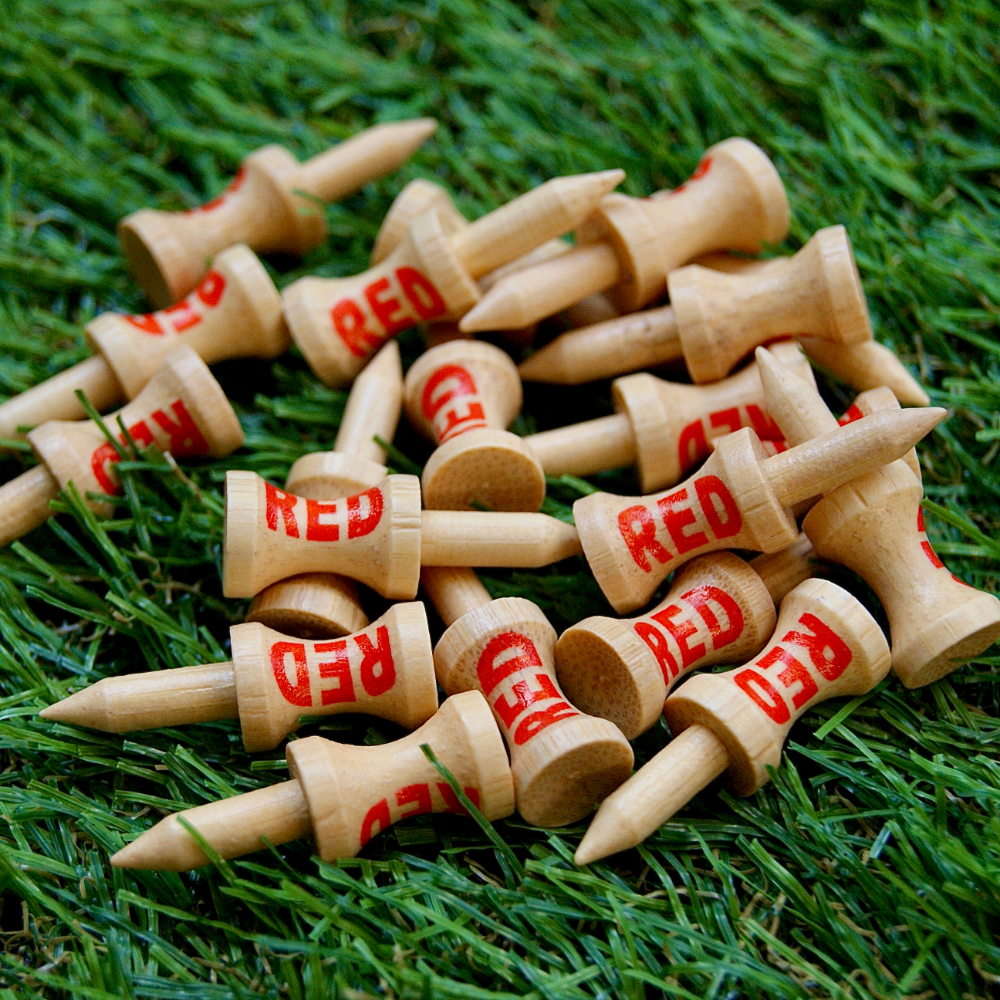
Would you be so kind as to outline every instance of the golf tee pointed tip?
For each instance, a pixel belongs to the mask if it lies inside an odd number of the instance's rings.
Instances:
[[[106,704],[101,687],[103,680],[94,684],[40,710],[39,716],[49,721],[71,724],[82,727],[106,731]]]
[[[507,329],[520,329],[532,321],[522,319],[526,314],[521,305],[521,297],[518,291],[517,275],[498,281],[459,322],[459,330],[470,333]]]
[[[729,767],[729,757],[724,745],[711,730],[696,724],[685,729],[651,760],[636,772],[601,804],[574,856],[576,865],[587,864],[638,845]]]
[[[785,452],[765,459],[764,467],[778,501],[787,507],[813,496],[830,492],[845,483],[874,471],[902,457],[947,416],[947,409],[938,407],[876,412],[798,445]]]

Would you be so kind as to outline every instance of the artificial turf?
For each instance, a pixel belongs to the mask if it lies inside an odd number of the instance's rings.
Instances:
[[[990,997],[1000,982],[1000,764],[1000,657],[987,654],[925,690],[907,692],[891,677],[866,698],[818,706],[793,730],[781,772],[761,793],[740,801],[712,787],[638,849],[578,871],[569,860],[584,826],[546,832],[509,819],[488,836],[469,819],[430,815],[392,827],[350,862],[321,864],[304,841],[187,875],[112,871],[107,856],[165,813],[284,779],[283,752],[248,757],[231,722],[119,738],[36,721],[39,707],[104,675],[226,659],[228,625],[241,621],[246,604],[220,597],[221,484],[226,468],[250,468],[279,483],[296,456],[330,446],[346,396],[321,386],[294,352],[275,363],[231,361],[216,368],[247,429],[247,446],[225,461],[177,468],[147,454],[122,464],[127,488],[117,520],[100,524],[74,495],[58,501],[62,515],[0,554],[0,888],[0,978],[5,996],[197,998],[454,997]],[[433,114],[440,131],[400,172],[329,208],[330,241],[303,261],[268,260],[279,287],[307,272],[338,276],[362,270],[381,216],[406,180],[423,175],[444,183],[474,216],[556,174],[623,166],[627,193],[642,194],[683,181],[708,143],[741,134],[765,147],[784,178],[794,214],[788,252],[821,226],[844,222],[853,240],[878,339],[893,346],[951,416],[921,447],[929,536],[959,577],[991,592],[1000,584],[1000,418],[1000,49],[1000,9],[988,0],[748,3],[550,0],[532,5],[466,0],[401,3],[118,0],[0,2],[0,392],[11,395],[87,356],[81,326],[100,309],[144,310],[115,245],[116,220],[138,207],[188,208],[218,193],[247,152],[274,141],[305,157],[375,121]],[[488,573],[490,591],[535,599],[560,629],[587,614],[609,612],[581,559],[541,572]],[[527,389],[520,433],[610,412],[608,386]],[[630,472],[551,483],[546,510],[568,518],[572,501],[588,488],[636,492]],[[400,735],[379,720],[340,717],[300,731],[371,744]],[[403,428],[390,461],[401,472],[425,460],[429,447]],[[5,479],[33,463],[24,447],[2,459]],[[659,727],[635,745],[641,762],[669,738]],[[881,614],[865,585],[841,570],[832,574]],[[822,382],[832,406],[850,400],[845,386]],[[416,333],[402,342],[408,362],[422,346]]]

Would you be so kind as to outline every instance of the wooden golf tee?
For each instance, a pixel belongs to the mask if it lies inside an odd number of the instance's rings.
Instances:
[[[683,359],[694,383],[719,381],[760,344],[782,337],[805,335],[847,346],[872,340],[870,320],[851,246],[843,225],[819,230],[796,254],[741,273],[728,273],[693,264],[669,273],[670,305],[634,316],[628,316],[562,335],[520,365],[522,380],[578,384],[636,369]]]
[[[168,816],[110,858],[113,867],[181,871],[208,865],[211,861],[177,817],[183,817],[222,858],[232,858],[313,834],[317,854],[325,861],[355,856],[371,838],[401,820],[427,812],[467,813],[455,791],[420,748],[426,744],[472,802],[488,820],[500,819],[514,812],[513,787],[504,744],[486,702],[478,692],[470,691],[447,699],[436,714],[414,732],[399,740],[377,746],[343,745],[315,736],[290,742],[285,749],[292,780]]]
[[[411,423],[438,446],[425,464],[421,479],[424,507],[434,510],[469,510],[475,501],[495,511],[537,511],[545,496],[545,474],[527,441],[505,429],[521,409],[522,397],[521,386],[515,365],[504,351],[486,342],[460,340],[440,345],[422,354],[406,375],[406,410]]]
[[[922,482],[905,460],[896,461],[828,492],[810,511],[801,525],[822,558],[848,566],[872,587],[885,609],[890,628],[893,670],[907,688],[917,688],[932,683],[981,653],[1000,637],[1000,599],[964,584],[951,574],[932,548],[924,528],[921,504],[923,492]],[[820,398],[772,359],[762,358],[762,376],[768,396],[778,411],[775,416],[789,440],[806,438],[819,432],[834,419]]]
[[[492,600],[472,569],[424,567],[420,583],[448,627],[435,648],[434,660],[438,681],[448,695],[475,689],[485,696],[509,748],[517,809],[526,821],[540,827],[562,826],[578,820],[630,776],[634,755],[625,737],[611,722],[586,716],[569,703],[557,684],[554,662],[556,632],[536,604],[518,597]]]
[[[331,501],[307,499],[275,488],[253,472],[227,472],[222,589],[227,597],[250,597],[278,580],[306,572],[335,572],[364,583],[388,599],[411,600],[416,596],[421,565],[530,568],[548,565],[582,552],[576,528],[546,514],[522,512],[421,511],[419,481],[411,475],[390,475],[375,487],[356,495]]]
[[[104,418],[105,425],[124,445],[127,439],[118,426],[123,425],[137,448],[153,446],[178,458],[199,456],[224,457],[242,445],[244,438],[238,418],[208,367],[189,346],[181,346],[167,356],[141,393],[121,410]],[[91,509],[100,516],[110,517],[115,509],[111,502],[88,499],[87,493],[118,495],[122,490],[114,466],[121,456],[95,422],[49,421],[29,432],[28,438],[41,464],[0,487],[0,547],[8,544],[42,524],[50,515],[49,501],[72,482]]]
[[[418,322],[460,318],[480,299],[477,279],[575,227],[625,175],[619,170],[553,179],[470,224],[462,226],[435,208],[417,217],[395,249],[367,272],[341,279],[302,278],[288,286],[282,294],[286,318],[293,338],[315,373],[324,383],[336,387],[351,381],[382,343]]]
[[[718,440],[715,451],[695,475],[667,492],[632,498],[596,492],[575,502],[573,511],[582,547],[597,582],[615,610],[621,614],[644,606],[668,573],[696,556],[723,548],[739,548],[772,553],[792,543],[798,533],[790,507],[796,503],[877,468],[903,455],[947,414],[942,408],[926,408],[875,413],[768,458],[751,428],[743,428]]]
[[[555,647],[557,677],[569,700],[583,712],[613,722],[630,741],[653,726],[660,716],[665,698],[676,683],[694,670],[719,663],[738,662],[757,653],[772,636],[775,622],[774,608],[788,592],[815,572],[812,545],[802,534],[789,547],[747,562],[727,551],[701,556],[680,569],[663,601],[639,618],[624,619],[596,616],[585,619],[563,632]]]
[[[373,440],[376,436],[387,442],[393,438],[402,407],[403,377],[398,345],[393,341],[386,344],[359,375],[351,389],[332,451],[308,453],[293,464],[286,480],[285,491],[320,501],[354,495],[377,485],[387,474],[384,449]],[[284,579],[262,590],[252,601],[246,620],[258,621],[274,629],[307,638],[334,638],[357,631],[368,624],[355,581],[333,573],[308,573]]]
[[[437,690],[425,608],[419,601],[393,605],[380,619],[354,634],[335,641],[304,641],[253,622],[233,626],[230,631],[233,661],[106,678],[39,712],[42,718],[115,733],[238,718],[247,752],[271,750],[299,726],[301,717],[356,712],[378,716],[414,730],[437,710]]]
[[[723,772],[730,790],[743,797],[751,795],[769,781],[768,769],[780,766],[782,747],[792,726],[806,710],[831,697],[865,694],[889,672],[890,658],[887,642],[873,617],[851,594],[827,580],[807,580],[794,589],[782,602],[774,637],[762,652],[743,666],[722,674],[697,674],[667,699],[663,711],[675,739],[602,803],[575,855],[574,860],[579,866],[639,844]]]
[[[219,254],[198,289],[166,310],[141,316],[104,312],[86,324],[85,332],[94,356],[0,404],[0,438],[22,438],[19,427],[31,428],[49,420],[81,420],[87,415],[75,391],[81,389],[98,412],[138,395],[169,352],[183,343],[195,350],[208,364],[235,357],[276,357],[288,348],[289,338],[282,314],[280,298],[265,268],[251,251],[240,244]]]
[[[752,427],[761,439],[781,439],[781,432],[766,412],[762,385],[754,362],[735,375],[710,385],[689,385],[664,381],[648,373],[630,375],[611,384],[615,415],[532,435],[522,439],[540,463],[545,474],[586,476],[596,472],[635,463],[644,494],[675,484],[689,470],[709,455],[709,440],[744,427]],[[812,379],[811,366],[793,342],[775,345],[775,351],[806,378]]]
[[[471,331],[524,327],[596,293],[608,290],[617,308],[631,313],[664,293],[668,272],[711,250],[732,249],[759,252],[762,242],[780,242],[787,233],[789,214],[785,191],[776,170],[762,150],[743,138],[731,138],[709,148],[691,178],[678,188],[643,199],[618,194],[608,195],[577,231],[577,247],[570,253],[499,283],[461,322],[462,328]]]
[[[118,225],[119,242],[132,275],[154,305],[161,308],[191,292],[206,273],[205,261],[235,243],[244,243],[259,253],[278,251],[300,255],[322,242],[328,232],[322,202],[336,201],[377,178],[398,168],[436,129],[436,121],[426,118],[374,126],[301,164],[285,149],[276,145],[264,146],[248,156],[226,191],[200,207],[178,213],[143,209],[124,218]]]
[[[446,190],[433,182],[419,178],[408,183],[394,200],[379,229],[370,258],[372,266],[377,264],[390,254],[404,238],[412,223],[421,215],[436,209],[442,219],[445,230],[449,232],[468,226],[468,220],[458,211]],[[498,281],[507,276],[569,252],[571,245],[558,237],[480,277],[476,283],[480,293],[485,293]],[[471,339],[472,334],[461,331],[454,320],[439,320],[428,325],[427,338],[429,348],[454,339]],[[538,324],[532,324],[520,330],[508,331],[505,339],[514,341],[521,345],[530,343]],[[587,302],[587,307],[592,311],[602,309],[613,311],[604,296],[597,296]]]

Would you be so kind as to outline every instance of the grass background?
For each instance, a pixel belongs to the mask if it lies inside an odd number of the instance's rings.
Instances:
[[[821,705],[794,729],[778,780],[748,801],[708,792],[638,849],[579,872],[569,860],[583,828],[537,831],[514,819],[497,825],[499,849],[470,820],[424,816],[377,838],[357,860],[322,865],[302,842],[190,875],[112,872],[106,857],[164,813],[285,778],[283,754],[245,756],[234,723],[119,738],[34,721],[38,707],[106,674],[226,659],[227,633],[246,605],[220,598],[221,481],[226,467],[251,468],[279,482],[296,456],[331,444],[344,402],[291,354],[274,363],[234,362],[216,367],[248,430],[247,447],[226,461],[176,471],[151,457],[128,463],[120,519],[99,525],[72,495],[60,502],[67,513],[0,554],[0,979],[5,996],[197,998],[453,997],[987,997],[1000,983],[1000,787],[997,656],[987,655],[924,691],[906,692],[891,679],[857,702]],[[961,578],[994,592],[1000,579],[998,311],[1000,307],[1000,10],[986,0],[915,2],[553,0],[526,6],[498,0],[335,4],[246,0],[3,0],[0,69],[0,393],[16,393],[87,355],[80,327],[100,309],[142,309],[115,247],[115,221],[140,206],[190,207],[219,192],[245,153],[273,141],[305,157],[373,122],[430,113],[442,127],[403,171],[330,208],[331,239],[304,261],[268,260],[279,286],[304,273],[349,274],[362,269],[382,214],[406,180],[423,175],[446,184],[467,213],[479,214],[554,174],[624,166],[627,192],[641,194],[683,181],[707,144],[737,133],[760,143],[777,162],[794,208],[789,251],[820,226],[845,222],[853,239],[879,339],[894,346],[952,416],[922,447],[929,534]],[[560,627],[607,608],[580,560],[544,572],[490,574],[490,591],[534,598]],[[527,390],[522,433],[609,412],[607,385]],[[399,735],[376,719],[344,718],[304,730],[374,744]],[[423,461],[428,447],[402,428],[393,465],[402,472]],[[572,482],[552,482],[546,510],[565,517],[578,493]],[[636,744],[640,762],[662,745],[669,734],[656,728]],[[25,450],[4,457],[0,473],[11,478],[33,461]],[[635,490],[625,473],[592,480],[615,490]],[[878,604],[860,582],[836,573],[875,610]],[[851,394],[827,382],[830,405],[843,406]],[[408,361],[421,349],[414,334],[403,339]]]

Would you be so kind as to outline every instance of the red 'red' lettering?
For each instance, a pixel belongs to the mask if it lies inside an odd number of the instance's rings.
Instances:
[[[559,721],[581,714],[565,701],[560,701],[546,708],[538,710],[525,717],[518,725],[514,733],[514,744],[520,746],[527,742],[544,729]]]
[[[493,637],[483,649],[477,663],[477,676],[484,695],[488,698],[497,685],[507,677],[521,670],[543,666],[541,658],[533,642],[529,637],[514,631],[509,631]],[[507,652],[513,654],[502,659]]]
[[[230,195],[239,189],[245,180],[246,175],[246,171],[245,167],[240,167],[229,186],[219,195],[199,207],[186,210],[184,214],[190,214],[210,211],[220,206],[226,199]]]
[[[156,319],[156,313],[151,314],[133,315],[125,315],[124,318],[127,322],[146,333],[160,336],[164,335],[164,331]]]
[[[757,404],[747,404],[746,409],[751,426],[759,438],[763,440],[783,441],[784,436],[773,418]]]
[[[387,799],[382,799],[368,810],[363,820],[360,835],[360,846],[367,844],[376,833],[383,832],[392,823]]]
[[[195,292],[203,304],[210,308],[216,307],[221,299],[226,287],[225,277],[219,272],[213,269],[208,272]]]
[[[334,680],[338,683],[334,686],[321,689],[321,703],[325,705],[337,703],[352,703],[356,701],[355,691],[348,658],[346,640],[341,639],[327,642],[315,643],[314,650],[317,654],[334,653],[333,660],[318,662],[318,673],[321,678]]]
[[[703,423],[701,419],[690,423],[682,429],[678,441],[678,458],[680,470],[683,473],[702,460],[709,454],[709,450]]]
[[[278,532],[278,517],[280,512],[285,534],[290,537],[299,538],[299,531],[294,510],[298,497],[293,494],[281,491],[265,480],[265,514],[267,527],[273,531]]]
[[[688,602],[695,608],[704,621],[712,637],[713,647],[717,650],[736,640],[742,633],[744,626],[743,614],[737,602],[726,592],[712,585],[705,585],[694,588],[682,595],[680,599]],[[722,627],[709,602],[716,602],[725,613],[728,623],[726,627]]]
[[[676,677],[679,671],[676,661],[669,648],[669,644],[661,632],[649,622],[638,621],[633,626],[636,633],[647,645],[653,653],[661,670],[665,683],[669,686],[672,677]]]
[[[643,505],[636,505],[620,512],[618,516],[618,525],[620,534],[637,566],[645,572],[651,572],[651,565],[645,554],[649,552],[661,565],[672,559],[671,555],[656,537],[655,525],[650,511]]]
[[[728,489],[721,479],[713,475],[705,475],[696,479],[694,485],[702,510],[716,539],[724,539],[738,534],[742,527],[742,520],[738,506]],[[714,497],[721,503],[722,512],[717,508]],[[725,514],[724,520],[721,513]]]
[[[934,567],[939,569],[946,568],[944,563],[937,555],[926,536],[926,532],[923,511],[923,507],[918,507],[917,516],[917,523],[918,533],[924,536],[920,541],[921,548],[926,556]],[[965,583],[952,574],[953,579],[960,583]]]
[[[474,378],[469,370],[457,365],[444,365],[435,371],[426,382],[421,397],[421,406],[426,419],[432,423],[439,445],[461,433],[486,426],[485,415]],[[447,403],[466,398],[466,412],[461,414],[456,406],[443,413],[443,423],[438,418]],[[438,396],[434,395],[444,383],[451,383]]]
[[[306,503],[307,519],[306,539],[311,541],[334,542],[339,540],[339,527],[336,523],[320,520],[325,517],[331,517],[337,512],[337,505],[335,501],[326,501],[307,499]]]
[[[678,506],[688,500],[688,492],[686,487],[658,500],[657,505],[664,523],[679,555],[708,544],[708,539],[703,532],[697,531],[689,535],[685,532],[685,528],[696,523],[696,517],[689,504]]]
[[[107,464],[119,461],[120,457],[117,451],[110,442],[105,441],[91,454],[91,469],[96,479],[105,493],[109,495],[113,495],[119,492],[119,486],[110,476],[106,469]]]
[[[368,490],[346,499],[348,525],[348,539],[362,537],[371,533],[379,524],[383,513],[384,505],[383,495],[379,488],[373,487]],[[367,506],[367,513],[362,509]]]
[[[693,621],[688,617],[676,622],[672,620],[682,609],[677,605],[671,605],[661,611],[655,613],[650,616],[665,628],[671,635],[678,647],[681,657],[682,668],[686,669],[707,653],[705,645],[700,643],[692,647],[688,645],[687,640],[692,636],[696,634],[698,630]]]
[[[363,657],[360,667],[360,674],[363,687],[368,695],[374,697],[384,694],[394,686],[396,673],[387,626],[381,625],[376,630],[377,645],[373,645],[368,636],[362,633],[355,636],[355,641]]]
[[[432,808],[430,788],[427,783],[417,783],[400,788],[396,793],[397,805],[401,807],[413,803],[415,808],[402,812],[400,818],[405,818],[431,812]]]
[[[856,403],[851,405],[847,411],[838,419],[838,424],[842,426],[860,419],[865,415]]]
[[[396,269],[396,277],[405,295],[421,319],[427,321],[444,315],[447,311],[446,303],[434,285],[419,271],[411,267],[404,266]]]
[[[197,325],[202,321],[199,313],[193,309],[189,298],[185,298],[162,311],[168,317],[177,334]]]
[[[782,724],[788,722],[790,718],[790,712],[785,702],[777,691],[766,678],[752,669],[746,668],[735,674],[733,678],[734,683],[742,690],[777,724]]]
[[[271,647],[270,656],[272,671],[279,690],[287,702],[295,706],[310,707],[312,703],[305,647],[304,643],[282,641],[276,643]],[[294,684],[289,681],[286,665],[286,657],[291,653],[295,676]]]
[[[176,418],[176,423],[162,410],[156,410],[151,415],[153,420],[169,437],[168,450],[176,457],[206,454],[209,450],[209,444],[189,413],[182,400],[176,400],[169,406]]]
[[[492,707],[500,717],[505,728],[509,730],[518,716],[529,706],[538,702],[562,697],[547,674],[538,673],[533,676],[539,687],[535,689],[530,689],[527,678],[517,681],[512,686],[513,702],[509,701],[506,694],[501,694]]]
[[[366,358],[381,344],[382,339],[367,329],[365,315],[355,302],[348,297],[335,303],[331,309],[331,318],[335,330],[349,351],[357,357]]]
[[[364,295],[376,318],[382,326],[386,336],[390,337],[413,325],[413,319],[404,313],[397,315],[403,308],[399,299],[392,296],[386,297],[380,297],[391,288],[388,277],[383,277],[369,284],[364,290]]]
[[[835,681],[847,668],[853,659],[850,647],[827,625],[813,614],[806,612],[799,617],[799,624],[811,629],[813,634],[790,630],[782,639],[782,643],[792,643],[807,649],[812,663],[824,678],[829,681]]]
[[[712,156],[706,156],[700,160],[695,170],[687,181],[683,183],[676,188],[661,195],[664,197],[669,197],[680,193],[685,190],[690,183],[699,180],[708,173],[712,163]]]
[[[468,815],[468,811],[460,802],[457,795],[447,782],[437,782],[436,786],[445,804],[444,812],[462,815]],[[478,788],[464,786],[463,791],[472,804],[478,808],[480,799]]]
[[[785,669],[778,673],[776,679],[782,683],[786,688],[791,689],[797,683],[800,687],[792,696],[794,708],[800,708],[810,700],[818,691],[817,685],[806,667],[794,657],[790,651],[779,645],[773,648],[757,661],[755,665],[763,669],[767,669],[780,661],[785,664]]]
[[[111,476],[107,466],[120,461],[120,455],[113,445],[106,440],[91,454],[91,469],[96,479],[104,492],[109,495],[115,495],[121,492],[120,486]],[[129,436],[138,447],[147,447],[153,443],[153,436],[145,421],[141,420],[128,429]],[[120,433],[119,439],[123,444],[127,441],[125,435]]]
[[[714,412],[710,414],[709,419],[712,427],[716,429],[721,428],[727,428],[726,433],[731,433],[741,428],[742,424],[738,407],[732,407],[724,410]]]

